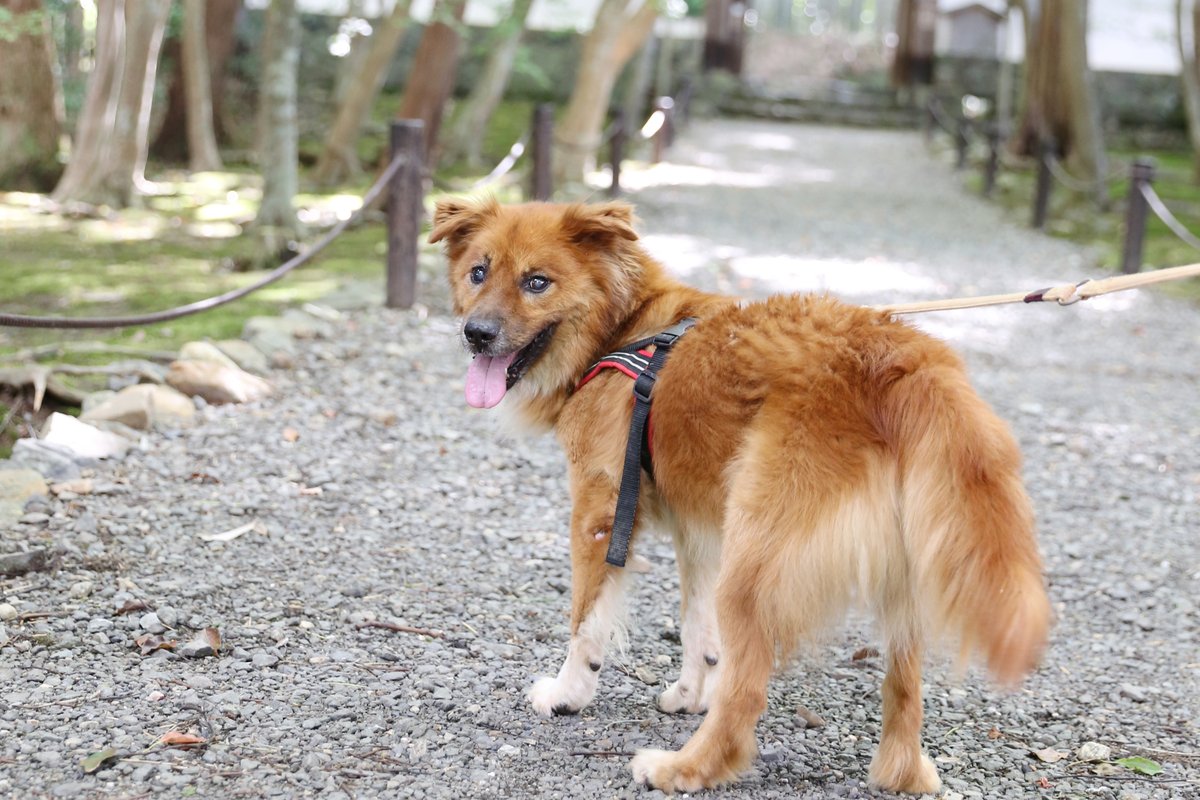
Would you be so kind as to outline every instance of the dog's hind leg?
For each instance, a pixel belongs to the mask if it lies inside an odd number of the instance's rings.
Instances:
[[[710,695],[715,687],[721,647],[716,614],[716,589],[720,555],[720,541],[718,533],[692,529],[684,536],[681,531],[675,534],[675,547],[680,577],[681,593],[682,665],[679,679],[658,697],[659,709],[669,713],[704,713],[708,708]]]
[[[882,686],[883,706],[883,724],[880,746],[870,766],[869,777],[872,785],[888,791],[919,794],[936,792],[942,786],[933,763],[922,751],[920,737],[923,713],[921,691],[921,646],[909,637],[892,637],[889,643],[888,670]]]
[[[749,765],[756,753],[755,724],[767,705],[767,683],[774,664],[775,652],[774,636],[768,628],[769,613],[763,604],[767,594],[757,589],[775,583],[768,552],[755,548],[731,548],[727,538],[717,593],[718,614],[723,652],[716,691],[704,722],[681,751],[642,750],[633,760],[631,768],[636,780],[666,791],[694,791],[731,780]]]
[[[610,567],[605,561],[615,505],[616,489],[602,481],[586,485],[573,484],[574,504],[571,527],[572,590],[571,637],[567,655],[557,675],[537,679],[527,695],[536,711],[545,716],[576,713],[593,700],[607,648],[623,617],[625,593],[628,581],[626,570]]]

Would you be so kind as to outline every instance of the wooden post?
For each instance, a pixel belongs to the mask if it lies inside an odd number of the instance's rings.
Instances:
[[[658,97],[654,106],[655,112],[661,114],[662,118],[661,124],[653,136],[652,149],[652,162],[657,163],[661,161],[665,150],[669,144],[671,111],[674,102],[668,97]]]
[[[390,122],[390,152],[393,160],[399,156],[405,160],[390,180],[387,195],[387,267],[385,305],[389,308],[410,308],[415,301],[419,234],[424,211],[423,194],[423,182],[424,122],[416,119],[401,119]]]
[[[613,123],[613,129],[610,144],[610,164],[611,182],[608,193],[610,199],[619,196],[621,189],[620,184],[621,162],[623,161],[627,135],[625,114],[623,110],[618,110],[615,115]]]
[[[1001,138],[1000,127],[997,123],[991,123],[987,129],[988,154],[983,177],[983,196],[990,198],[994,191],[999,164],[999,151]]]
[[[687,125],[691,120],[691,104],[694,91],[694,83],[691,77],[685,75],[680,82],[680,87],[677,93],[677,105],[681,123]]]
[[[958,120],[955,132],[956,154],[956,162],[955,169],[960,170],[966,168],[969,144],[969,123],[964,119]]]
[[[1052,179],[1050,159],[1055,158],[1056,144],[1051,137],[1045,137],[1040,142],[1035,195],[1033,207],[1032,227],[1039,230],[1044,230],[1047,218]]]
[[[676,104],[673,98],[668,96],[660,99],[660,106],[664,112],[665,116],[663,130],[665,137],[665,147],[668,148],[674,143],[676,124],[675,120]]]
[[[1122,272],[1128,274],[1140,272],[1142,266],[1143,258],[1145,228],[1148,214],[1148,204],[1142,190],[1151,184],[1155,176],[1155,162],[1150,158],[1138,157],[1132,164],[1131,168],[1125,222],[1125,235],[1122,260]]]
[[[552,194],[552,181],[551,164],[554,106],[547,103],[536,106],[534,112],[532,141],[533,147],[531,195],[535,201],[548,201]]]

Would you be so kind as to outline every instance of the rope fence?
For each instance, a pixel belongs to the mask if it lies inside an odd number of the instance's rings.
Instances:
[[[210,310],[233,302],[271,285],[310,261],[343,233],[348,228],[359,223],[372,205],[407,164],[407,155],[397,153],[364,195],[362,205],[348,218],[339,222],[323,235],[304,252],[296,255],[251,284],[219,295],[176,307],[146,314],[115,317],[42,317],[0,313],[0,326],[31,328],[77,329],[109,329],[162,323]]]
[[[1044,137],[1039,141],[1036,154],[1028,157],[1016,157],[1003,146],[1007,133],[994,123],[981,125],[971,120],[947,116],[940,98],[932,97],[926,105],[923,127],[926,139],[931,142],[935,131],[939,129],[952,138],[956,151],[956,169],[965,167],[969,159],[969,151],[981,128],[988,152],[982,162],[982,193],[989,198],[993,194],[999,169],[1035,172],[1034,190],[1031,207],[1031,226],[1043,231],[1048,221],[1051,195],[1055,185],[1072,192],[1093,197],[1101,210],[1107,210],[1109,201],[1108,185],[1122,178],[1128,180],[1122,248],[1121,270],[1126,274],[1142,270],[1146,224],[1152,212],[1179,240],[1200,251],[1200,237],[1187,228],[1170,209],[1153,187],[1156,176],[1156,166],[1150,158],[1135,158],[1131,163],[1115,162],[1100,179],[1088,180],[1071,174],[1061,160],[1059,147],[1052,137]],[[1183,184],[1190,181],[1171,175],[1175,182]]]
[[[425,172],[423,153],[424,126],[420,120],[393,120],[390,129],[390,161],[364,195],[357,211],[328,230],[309,247],[247,286],[179,306],[145,314],[108,317],[33,316],[0,312],[0,327],[59,329],[112,329],[162,323],[218,308],[248,296],[276,282],[310,262],[346,230],[359,224],[386,197],[387,251],[385,305],[390,308],[410,308],[415,301],[420,231],[424,218]],[[510,148],[507,154],[488,174],[470,186],[475,191],[495,183],[513,170],[521,158],[531,150],[530,195],[537,200],[549,200],[553,193],[551,165],[554,107],[546,103],[534,109],[532,126]],[[686,118],[691,94],[690,82],[683,82],[678,100],[665,96],[656,100],[654,110],[639,132],[642,139],[651,141],[654,161],[660,160],[674,133],[676,108],[680,106]],[[600,145],[610,147],[611,182],[609,195],[619,195],[621,163],[626,155],[628,132],[623,113],[617,112],[611,124],[604,130]]]

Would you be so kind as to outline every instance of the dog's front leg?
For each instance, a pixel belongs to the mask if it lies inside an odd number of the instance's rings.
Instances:
[[[572,583],[571,638],[567,654],[557,676],[539,678],[528,693],[535,710],[544,715],[576,713],[593,700],[605,654],[615,628],[622,616],[627,582],[626,570],[608,566],[605,561],[611,529],[616,490],[609,486],[580,486],[576,481],[572,491],[575,498],[571,529]]]

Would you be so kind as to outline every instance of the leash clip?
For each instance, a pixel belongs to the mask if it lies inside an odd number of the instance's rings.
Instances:
[[[1076,291],[1091,281],[1090,277],[1076,284],[1072,290],[1070,295],[1064,298],[1057,298],[1056,301],[1061,306],[1067,306],[1075,304],[1085,298]]]

